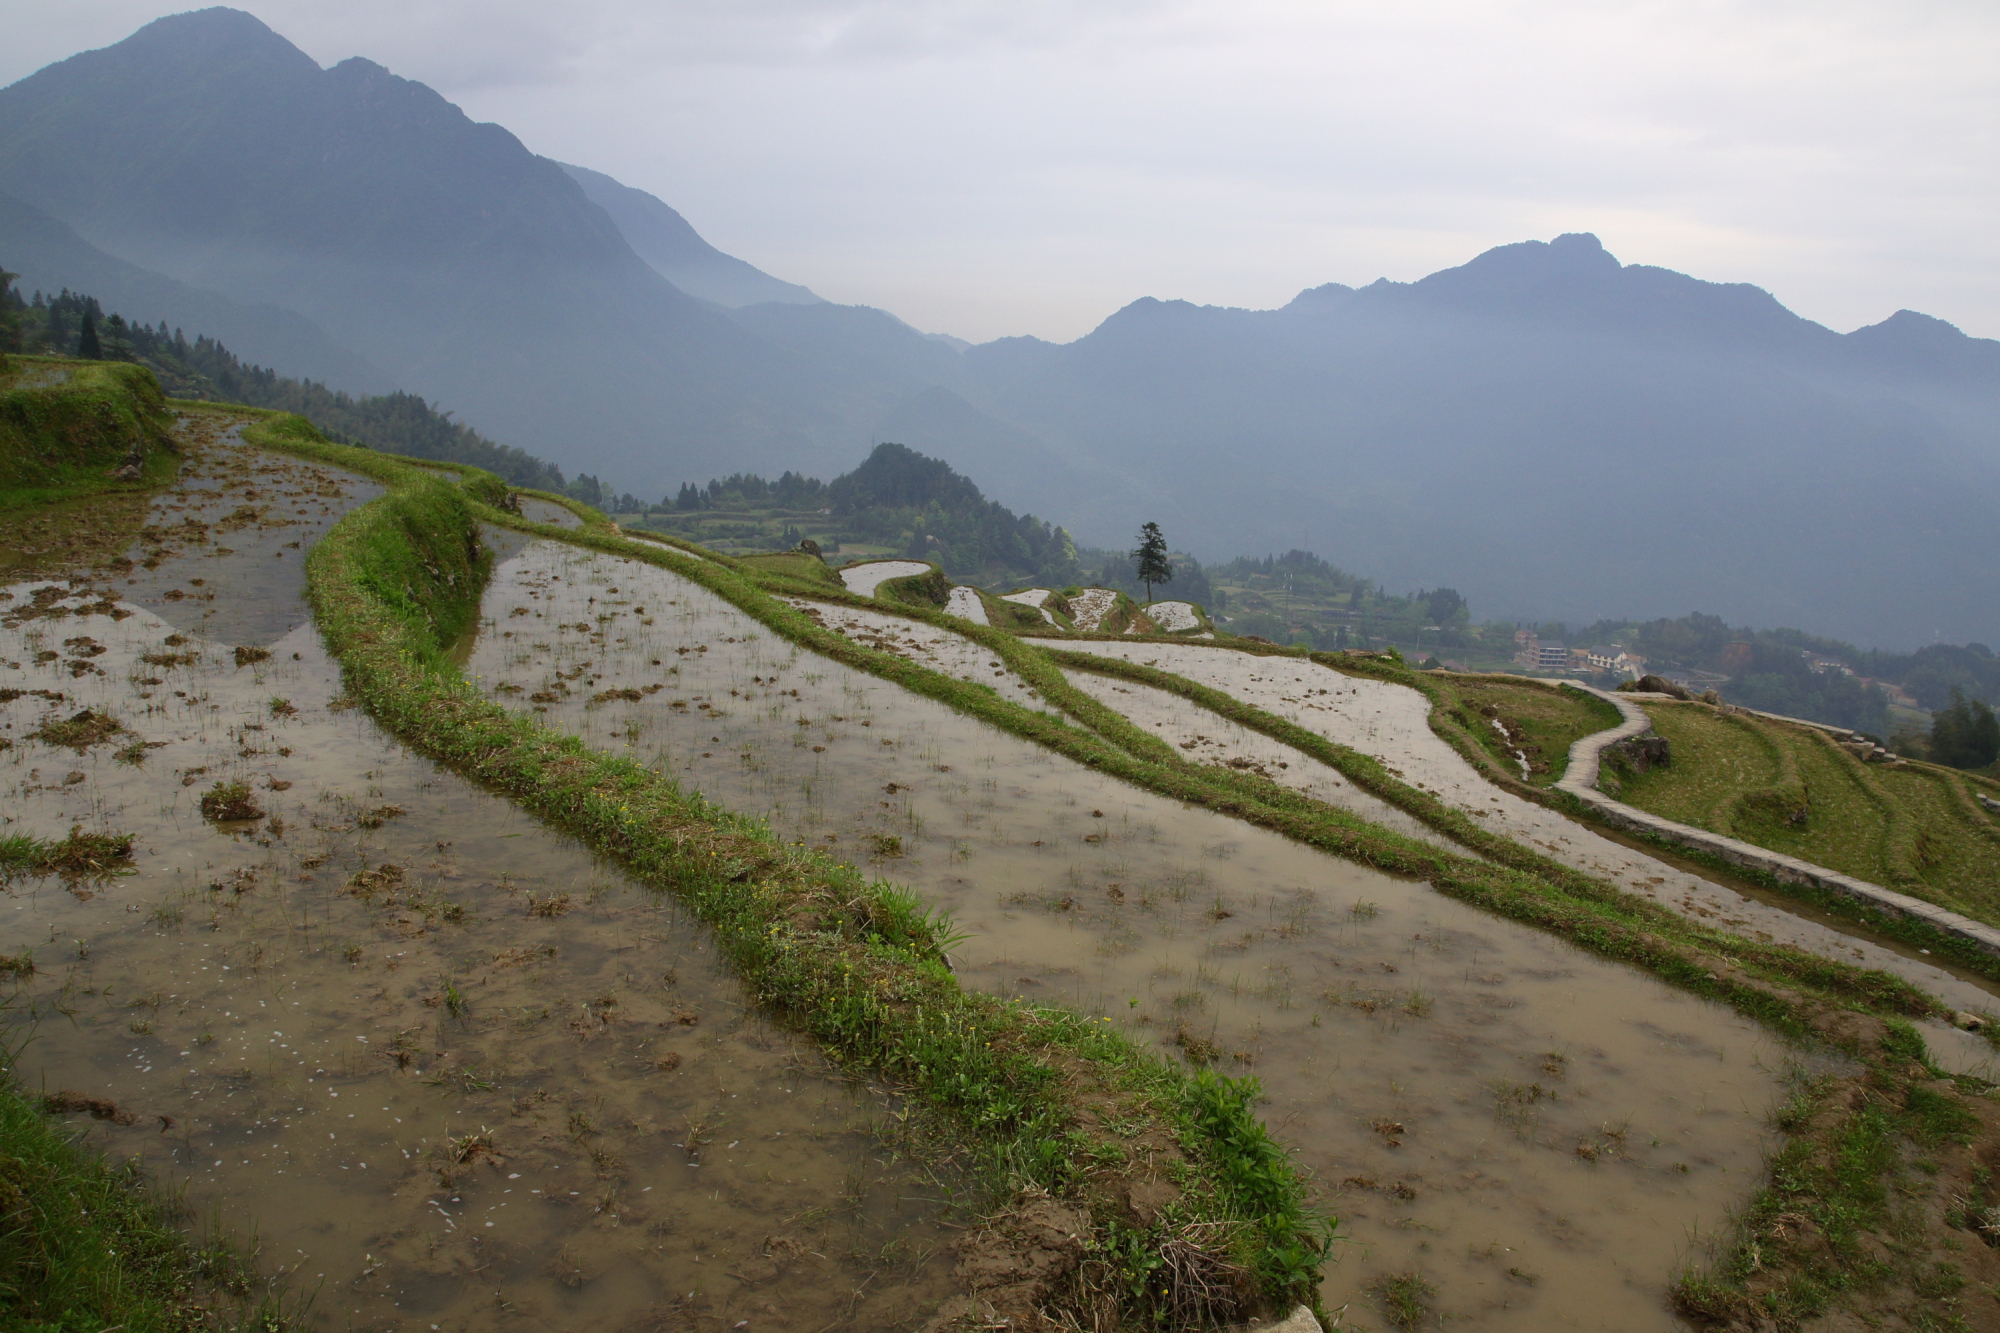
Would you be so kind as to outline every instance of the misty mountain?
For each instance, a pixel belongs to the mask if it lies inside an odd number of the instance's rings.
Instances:
[[[2000,346],[1909,311],[1845,337],[1795,316],[1764,291],[1618,262],[1590,235],[1500,247],[1419,282],[1312,288],[1278,311],[1247,311],[1141,299],[1070,345],[1009,338],[965,353],[970,403],[1099,475],[1124,478],[1115,490],[1045,499],[1036,508],[1087,541],[1115,541],[1142,512],[1195,551],[1225,553],[1303,546],[1396,584],[1451,583],[1488,616],[1669,615],[1697,607],[1742,622],[1795,625],[1884,645],[1994,637],[2000,593]]]
[[[652,268],[570,174],[495,125],[474,123],[432,90],[356,57],[326,70],[247,13],[212,8],[158,20],[119,44],[61,61],[0,91],[0,188],[70,225],[90,244],[140,267],[244,303],[294,310],[406,387],[567,468],[589,466],[655,493],[690,475],[755,466],[773,472],[851,452],[896,394],[872,383],[857,384],[751,332],[711,303],[685,293]]]
[[[946,460],[1007,506],[1061,523],[1084,544],[1126,546],[1141,519],[1160,520],[1174,544],[1210,559],[1304,547],[1394,586],[1452,585],[1485,614],[1574,621],[1709,612],[1735,623],[1786,624],[1879,646],[1996,638],[2000,552],[2000,346],[1910,311],[1844,336],[1795,316],[1764,290],[1618,262],[1587,234],[1501,247],[1417,282],[1313,287],[1279,310],[1225,309],[1143,298],[1068,345],[1015,337],[965,349],[872,309],[826,303],[713,251],[660,200],[536,156],[500,126],[475,124],[433,91],[357,58],[325,70],[246,13],[215,9],[159,20],[120,44],[60,62],[0,91],[0,188],[64,224],[103,255],[237,304],[288,310],[385,376],[507,443],[650,498],[703,475],[840,472],[884,438]],[[257,360],[281,361],[265,340],[236,332],[231,341]],[[119,292],[117,302],[140,319],[179,318]]]
[[[0,192],[0,269],[20,274],[18,286],[28,294],[40,289],[52,296],[65,289],[101,295],[109,307],[128,313],[135,322],[160,322],[259,349],[259,355],[282,375],[344,384],[361,393],[380,393],[392,386],[388,376],[296,312],[267,304],[247,305],[146,270],[89,245],[66,224],[20,200]]]
[[[678,212],[650,193],[625,185],[606,174],[570,164],[559,164],[589,199],[603,209],[638,256],[680,290],[704,300],[732,308],[768,302],[802,304],[818,303],[821,299],[805,287],[776,279],[742,260],[719,251],[702,238]]]

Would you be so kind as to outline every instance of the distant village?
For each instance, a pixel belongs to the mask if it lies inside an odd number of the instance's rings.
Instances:
[[[1648,673],[1648,659],[1617,644],[1579,647],[1541,638],[1532,630],[1522,629],[1515,632],[1515,663],[1531,672],[1610,676],[1635,681]],[[1896,682],[1858,676],[1852,667],[1838,660],[1803,651],[1809,670],[1816,675],[1832,673],[1856,679],[1862,685],[1879,687],[1887,693],[1890,704],[1911,709],[1918,708],[1917,702]],[[1729,674],[1663,664],[1651,673],[1696,693],[1725,685],[1732,678]],[[1749,645],[1730,645],[1742,648],[1747,663]]]

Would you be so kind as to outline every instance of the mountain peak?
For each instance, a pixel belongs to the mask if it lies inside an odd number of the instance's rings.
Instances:
[[[2000,341],[1970,337],[1956,326],[1944,320],[1904,308],[1879,323],[1857,329],[1844,336],[1844,343],[1877,365],[1932,375],[1974,374],[1989,381],[2000,380]]]
[[[1516,294],[1553,285],[1593,284],[1618,273],[1624,266],[1604,248],[1598,237],[1588,232],[1562,234],[1548,242],[1530,240],[1491,248],[1460,267],[1441,271],[1417,282],[1413,286],[1490,294]]]
[[[220,6],[165,16],[148,24],[107,50],[152,58],[195,59],[223,56],[248,57],[319,68],[310,57],[251,13]],[[101,53],[86,52],[72,60],[85,59]]]

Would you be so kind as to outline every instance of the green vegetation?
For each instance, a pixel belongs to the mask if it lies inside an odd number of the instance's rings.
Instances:
[[[1149,603],[1153,600],[1153,588],[1155,584],[1166,584],[1174,578],[1174,568],[1168,558],[1168,546],[1157,522],[1148,521],[1142,525],[1138,546],[1131,555],[1135,563],[1134,576],[1145,588],[1145,601]]]
[[[984,497],[975,484],[943,463],[895,443],[882,443],[854,470],[827,483],[788,472],[774,483],[748,473],[709,482],[705,488],[684,483],[676,497],[642,509],[635,497],[620,497],[614,508],[637,523],[724,551],[770,550],[812,539],[830,554],[892,555],[937,562],[954,580],[992,586],[1034,581],[1057,587],[1081,577],[1077,551],[1067,533],[1030,515],[1020,516]]]
[[[1390,595],[1379,583],[1345,572],[1312,553],[1294,549],[1281,556],[1240,558],[1207,570],[1215,591],[1206,601],[1213,611],[1229,611],[1229,631],[1326,651],[1394,645],[1499,661],[1512,654],[1512,626],[1502,635],[1495,631],[1489,646],[1472,627],[1464,599],[1453,589],[1426,590],[1400,597]]]
[[[1935,713],[1927,746],[1928,757],[1939,763],[1962,769],[1992,768],[2000,757],[2000,724],[1991,708],[1981,700],[1966,698],[1958,684],[1950,687],[1949,704]]]
[[[253,426],[246,439],[366,471],[392,486],[391,494],[345,517],[308,557],[311,598],[352,690],[392,732],[675,891],[711,926],[757,996],[844,1059],[897,1080],[957,1140],[972,1147],[1000,1199],[1032,1186],[1089,1208],[1102,1260],[1130,1272],[1128,1189],[1155,1179],[1172,1181],[1180,1195],[1144,1232],[1142,1250],[1159,1248],[1195,1221],[1218,1223],[1215,1265],[1249,1256],[1256,1285],[1240,1302],[1244,1311],[1308,1299],[1330,1230],[1305,1207],[1303,1184],[1249,1112],[1255,1091],[1197,1079],[1082,1015],[964,992],[940,959],[950,925],[915,910],[906,895],[814,850],[779,843],[762,823],[734,817],[634,762],[594,750],[482,698],[442,654],[477,613],[483,561],[473,536],[478,519],[670,564],[808,627],[806,618],[752,588],[736,570],[620,539],[594,524],[581,533],[526,523],[476,503],[485,486],[448,486],[410,467],[317,441],[296,417]],[[1151,1124],[1159,1131],[1144,1149],[1077,1119],[1076,1107],[1089,1104],[1104,1121]],[[1128,1319],[1176,1307],[1175,1292],[1139,1281]]]
[[[140,367],[103,362],[77,363],[15,355],[0,366],[0,510],[24,508],[114,490],[133,490],[154,487],[171,475],[174,457],[167,447],[166,430],[170,417],[157,382]]]
[[[274,1333],[292,1325],[271,1299],[251,1309],[252,1278],[232,1247],[218,1241],[195,1244],[185,1238],[172,1200],[152,1189],[138,1160],[115,1166],[87,1148],[55,1117],[74,1110],[129,1123],[131,1118],[110,1103],[91,1103],[64,1093],[31,1100],[12,1078],[11,1059],[0,1072],[0,1324],[17,1333],[208,1333],[233,1327]]]
[[[1539,788],[1554,785],[1566,771],[1569,748],[1578,739],[1617,726],[1623,718],[1615,706],[1583,692],[1525,678],[1457,674],[1449,680],[1460,707],[1459,720],[1501,766],[1511,773],[1520,773],[1525,763],[1524,781]]]
[[[1882,1326],[1881,1315],[1902,1315],[1910,1328],[1966,1329],[1957,1295],[1966,1283],[1946,1254],[1992,1243],[1993,1191],[1990,1174],[1970,1153],[1985,1124],[1960,1092],[1982,1097],[1990,1087],[1977,1080],[1952,1078],[1930,1062],[1921,1036],[1907,1024],[1889,1023],[1868,1053],[1869,1069],[1858,1080],[1794,1074],[1795,1092],[1775,1118],[1787,1138],[1770,1163],[1771,1177],[1740,1216],[1730,1242],[1706,1271],[1690,1269],[1673,1286],[1681,1312],[1710,1323],[1795,1329],[1840,1307],[1860,1312],[1865,1326]],[[1940,1177],[1966,1193],[1939,1188]]]
[[[132,835],[85,833],[76,825],[63,840],[45,840],[26,835],[13,835],[0,839],[0,884],[19,875],[35,876],[56,873],[78,876],[90,876],[111,872],[130,859]]]
[[[1647,702],[1646,711],[1671,748],[1672,763],[1624,779],[1621,800],[1667,818],[1726,834],[1931,901],[1978,919],[2000,924],[2000,821],[1979,806],[1973,786],[1958,772],[1924,763],[1868,764],[1816,729],[1692,703]]]

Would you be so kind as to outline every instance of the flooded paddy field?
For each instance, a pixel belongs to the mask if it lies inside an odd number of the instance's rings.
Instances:
[[[2000,1011],[2000,987],[1973,972],[1939,965],[1910,945],[1886,938],[1804,903],[1765,890],[1727,886],[1680,861],[1601,832],[1492,784],[1428,726],[1429,701],[1414,688],[1352,675],[1301,659],[1257,656],[1220,648],[1176,644],[1079,641],[1069,647],[1157,667],[1226,693],[1349,748],[1384,760],[1398,777],[1483,820],[1491,828],[1574,868],[1602,877],[1620,888],[1711,924],[1901,976],[1968,1012]],[[1091,691],[1143,727],[1167,726],[1223,739],[1216,752],[1249,753],[1275,744],[1255,733],[1230,734],[1226,721],[1174,695],[1100,677]],[[1996,1071],[1988,1044],[1935,1022],[1925,1030],[1940,1057],[1960,1071],[1991,1078]],[[1080,686],[1090,674],[1072,673]]]
[[[957,1182],[917,1169],[893,1148],[901,1107],[757,1016],[703,927],[611,866],[390,740],[348,703],[298,599],[297,518],[325,524],[374,488],[332,471],[217,442],[190,454],[189,481],[223,477],[295,503],[243,523],[221,541],[199,485],[154,497],[168,513],[207,521],[207,541],[142,542],[120,566],[0,589],[2,834],[60,838],[73,826],[136,835],[130,873],[99,879],[17,879],[0,902],[0,954],[20,963],[5,1012],[23,1085],[54,1098],[114,1157],[134,1156],[180,1187],[195,1221],[255,1235],[258,1266],[312,1301],[319,1328],[367,1329],[914,1328],[949,1291],[948,1214]]]
[[[645,760],[731,809],[766,816],[784,836],[826,847],[947,907],[970,936],[952,955],[961,979],[988,992],[1069,1003],[1175,1053],[1262,1080],[1266,1122],[1315,1174],[1346,1235],[1326,1273],[1326,1305],[1350,1307],[1344,1327],[1385,1327],[1378,1294],[1388,1279],[1413,1276],[1436,1286],[1435,1311],[1482,1329],[1675,1328],[1665,1284],[1762,1180],[1769,1113],[1799,1055],[1749,1021],[1539,933],[1257,829],[1117,782],[860,672],[797,649],[695,584],[643,563],[536,541],[497,569],[465,668],[487,692],[599,747]]]

